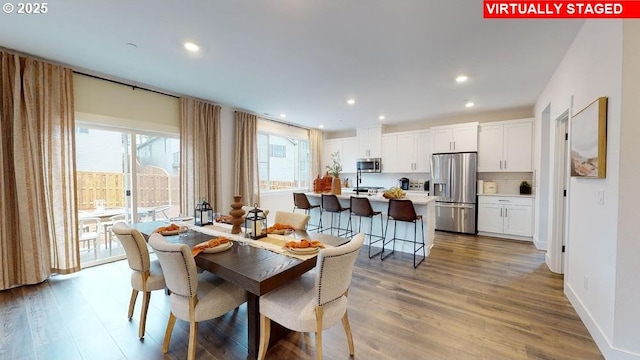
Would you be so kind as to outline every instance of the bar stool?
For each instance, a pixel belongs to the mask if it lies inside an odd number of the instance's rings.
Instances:
[[[383,217],[381,211],[374,211],[371,206],[369,199],[365,197],[358,197],[350,196],[350,210],[351,208],[350,216],[359,216],[359,227],[357,232],[361,233],[361,225],[362,217],[367,217],[370,221],[370,227],[369,232],[364,234],[369,236],[369,251],[368,249],[369,259],[381,253],[383,249],[372,255],[371,252],[372,245],[380,242],[384,240]],[[380,236],[372,234],[373,221],[373,217],[379,215],[380,215],[381,234]],[[350,233],[354,233],[353,228]],[[350,223],[353,225],[350,218]],[[377,240],[373,241],[375,237]]]
[[[297,193],[293,192],[294,200],[294,204],[293,213],[297,209],[302,209],[306,212],[304,213],[309,215],[311,210],[317,208],[319,211],[319,220],[317,225],[308,224],[307,230],[312,231],[317,231],[322,232],[322,209],[320,205],[311,205],[306,194],[302,193]]]
[[[323,228],[322,231],[329,230],[331,235],[333,235],[333,230],[336,229],[337,231],[337,236],[340,237],[341,236],[340,231],[344,231],[344,237],[348,237],[350,233],[349,230],[351,221],[350,217],[346,228],[340,228],[341,218],[340,214],[345,211],[349,211],[351,208],[343,208],[339,202],[336,195],[322,194],[321,198],[322,210],[324,212],[329,212],[331,216],[331,222],[329,228]],[[336,227],[333,226],[334,216],[337,212],[338,216],[338,226]]]
[[[412,201],[408,200],[390,199],[388,209],[388,219],[385,231],[385,239],[387,238],[389,222],[394,221],[394,232],[392,238],[383,242],[383,248],[381,252],[381,260],[383,260],[387,257],[395,252],[395,242],[396,240],[408,242],[412,242],[414,246],[413,263],[415,269],[418,265],[423,262],[426,257],[424,233],[424,223],[422,215],[417,215]],[[397,221],[408,222],[414,222],[414,239],[412,240],[397,238],[396,235]],[[417,243],[417,221],[420,220],[422,229],[422,243]],[[385,245],[393,242],[392,252],[385,254]],[[416,255],[421,249],[423,253],[422,259],[416,263]]]

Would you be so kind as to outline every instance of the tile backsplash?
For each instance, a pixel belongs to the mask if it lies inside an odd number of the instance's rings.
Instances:
[[[482,173],[478,173],[478,180],[493,181],[497,184],[497,194],[519,194],[520,183],[525,180],[529,182],[534,190],[535,188],[533,181],[533,172],[486,172]]]

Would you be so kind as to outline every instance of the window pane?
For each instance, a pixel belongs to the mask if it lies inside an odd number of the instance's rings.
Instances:
[[[143,135],[137,134],[136,138],[137,164],[137,187],[137,211],[141,221],[149,221],[167,219],[180,215],[179,192],[179,174],[180,166],[179,159],[180,143],[179,139],[156,136]]]
[[[307,140],[293,139],[266,133],[259,133],[258,138],[258,159],[260,186],[261,191],[292,189],[308,188],[309,180],[309,144]]]
[[[76,154],[77,200],[79,224],[81,264],[84,266],[111,258],[125,255],[123,249],[112,235],[110,229],[115,219],[123,221],[126,213],[130,206],[124,196],[129,177],[126,156],[129,144],[129,135],[118,131],[111,131],[92,128],[78,127],[76,137]]]

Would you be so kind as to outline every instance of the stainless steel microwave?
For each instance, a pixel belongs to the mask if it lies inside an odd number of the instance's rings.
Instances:
[[[357,165],[356,169],[361,172],[366,173],[381,173],[381,158],[362,158],[357,160]]]

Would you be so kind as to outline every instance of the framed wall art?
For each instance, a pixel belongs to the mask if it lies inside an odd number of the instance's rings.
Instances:
[[[596,178],[606,178],[606,149],[607,127],[607,97],[600,97],[578,112],[571,118],[571,129],[570,133],[571,141],[571,176],[577,177]]]

